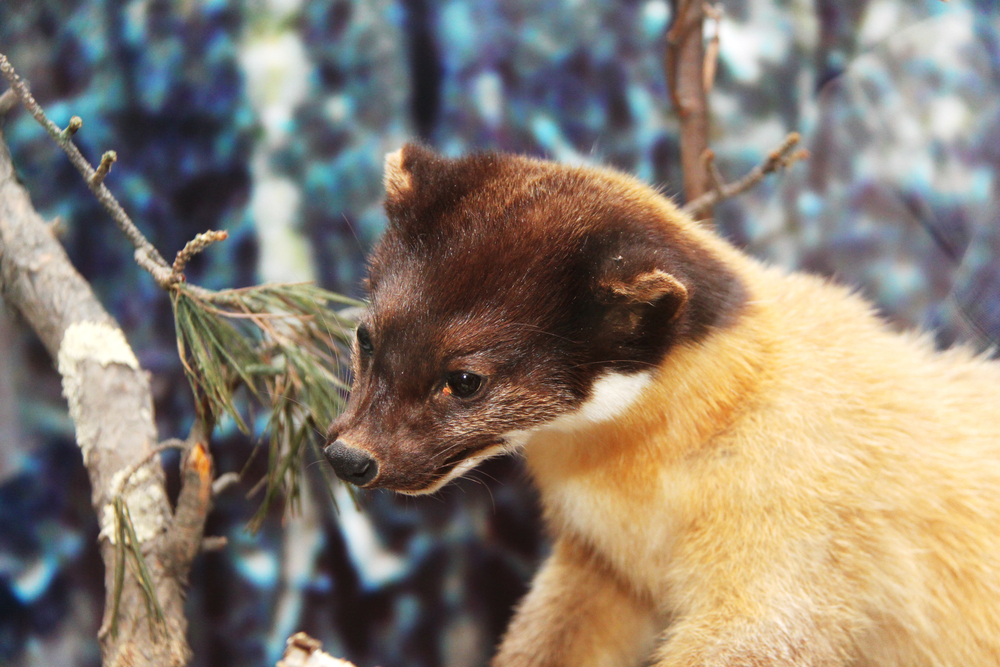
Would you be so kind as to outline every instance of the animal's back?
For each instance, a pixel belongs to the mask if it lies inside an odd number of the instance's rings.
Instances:
[[[765,270],[759,275],[756,307],[771,323],[771,367],[778,370],[763,384],[756,408],[746,414],[754,423],[746,433],[761,450],[757,474],[778,471],[771,492],[791,494],[787,502],[803,515],[802,549],[815,587],[830,586],[826,603],[844,607],[841,616],[863,665],[997,664],[1000,660],[1000,365],[961,347],[937,353],[929,337],[891,332],[863,300],[817,278]]]

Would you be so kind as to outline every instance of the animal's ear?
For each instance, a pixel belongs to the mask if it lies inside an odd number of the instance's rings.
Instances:
[[[597,302],[606,308],[605,328],[616,336],[636,334],[652,325],[667,326],[681,314],[689,299],[688,289],[677,277],[658,267],[629,269],[628,263],[617,256],[599,275],[596,282],[595,295]]]
[[[633,305],[644,304],[651,305],[667,297],[677,304],[677,311],[688,299],[687,290],[681,282],[672,275],[658,268],[627,277],[619,274],[604,275],[598,285],[597,298],[606,305]]]
[[[414,198],[422,182],[433,179],[436,173],[443,168],[445,160],[431,150],[418,144],[407,143],[400,150],[386,154],[384,168],[384,181],[387,204],[399,204]]]
[[[411,173],[403,167],[405,146],[393,152],[386,154],[384,164],[384,185],[387,199],[397,199],[405,197],[412,191],[413,184]]]

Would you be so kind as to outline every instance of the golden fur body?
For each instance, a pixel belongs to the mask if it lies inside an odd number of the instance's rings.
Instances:
[[[703,341],[671,351],[657,371],[653,385],[617,419],[570,431],[541,429],[524,449],[558,547],[525,602],[495,664],[635,664],[634,645],[649,645],[657,665],[810,665],[907,666],[1000,664],[1000,366],[961,348],[935,353],[929,338],[891,332],[863,300],[817,278],[763,267],[688,223],[688,230],[734,266],[750,290],[747,308],[736,323]],[[588,647],[593,627],[618,625],[639,606],[649,621],[625,623],[616,639],[601,646],[622,645],[621,660],[588,649],[546,660],[537,652],[554,643],[521,641],[518,629],[529,624],[542,637],[547,619],[559,619],[560,631],[578,636],[554,645]],[[577,589],[567,582],[589,568],[615,592],[573,628],[565,619],[590,604],[591,584]],[[587,595],[549,601],[551,582]],[[654,649],[649,626],[662,633]]]
[[[521,447],[538,488],[554,547],[502,642],[493,667],[565,667],[653,665],[660,667],[954,667],[1000,665],[1000,364],[961,348],[936,353],[928,337],[892,332],[863,300],[821,279],[764,267],[688,219],[657,193],[619,173],[494,154],[450,160],[411,145],[386,159],[388,231],[370,261],[371,308],[358,327],[352,394],[346,410],[330,428],[325,454],[339,476],[355,484],[430,493],[489,456]]]

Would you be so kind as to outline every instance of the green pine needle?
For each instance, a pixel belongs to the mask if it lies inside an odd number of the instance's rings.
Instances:
[[[349,364],[349,347],[353,337],[355,321],[329,308],[332,303],[360,309],[365,304],[308,284],[277,284],[217,292],[209,303],[180,288],[172,297],[179,354],[198,404],[206,407],[213,422],[223,415],[231,417],[240,429],[249,434],[247,414],[251,407],[250,399],[271,412],[267,427],[269,452],[264,499],[248,527],[258,530],[274,501],[281,497],[293,510],[297,505],[301,487],[299,476],[306,451],[316,450],[329,421],[341,411],[348,386],[343,376]],[[238,389],[246,388],[247,398],[237,398]]]
[[[118,618],[123,587],[126,559],[131,558],[135,575],[137,579],[145,601],[150,632],[151,636],[155,636],[158,631],[167,633],[165,615],[157,596],[150,572],[141,551],[141,545],[136,535],[128,509],[121,495],[117,494],[112,503],[115,515],[115,565],[110,632],[113,636],[117,636],[118,628]]]

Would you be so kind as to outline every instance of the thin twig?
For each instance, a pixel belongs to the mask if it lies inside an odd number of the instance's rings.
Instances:
[[[703,160],[704,166],[708,173],[713,190],[717,191],[722,189],[725,185],[725,181],[715,162],[715,152],[711,149],[707,149],[703,155]]]
[[[151,273],[158,284],[165,287],[171,284],[172,275],[166,262],[155,248],[138,229],[106,186],[99,179],[93,180],[97,171],[90,164],[71,140],[71,135],[65,136],[63,131],[47,117],[33,96],[25,83],[15,71],[6,56],[0,53],[0,72],[9,83],[10,88],[29,112],[51,137],[66,153],[74,167],[80,172],[88,186],[112,217],[118,226],[136,249],[136,261],[145,269]]]
[[[146,465],[157,455],[169,449],[188,449],[189,443],[179,439],[174,438],[167,440],[153,448],[141,459],[128,466],[119,477],[117,486],[112,491],[111,495],[116,496],[120,495],[124,489],[128,481],[138,470]]]
[[[219,476],[212,484],[212,494],[214,498],[224,492],[231,487],[240,482],[241,478],[240,474],[235,472],[228,472]]]
[[[228,231],[214,231],[210,230],[199,234],[186,244],[182,250],[177,254],[172,267],[172,272],[179,280],[183,281],[183,272],[192,257],[201,252],[214,243],[228,239]]]
[[[108,174],[114,162],[117,161],[117,153],[114,151],[106,151],[102,156],[100,164],[90,179],[89,184],[93,187],[99,186],[104,180]],[[72,126],[72,124],[60,134],[60,137],[64,137],[68,138],[73,133],[67,134]]]
[[[773,150],[769,154],[766,159],[755,167],[742,178],[732,183],[727,184],[721,183],[721,176],[714,177],[713,180],[718,179],[713,189],[701,196],[687,203],[681,210],[687,214],[694,216],[724,200],[740,194],[753,187],[763,179],[766,175],[783,168],[787,168],[797,161],[808,157],[808,150],[791,151],[800,142],[800,134],[792,132]],[[714,154],[710,157],[706,155],[705,160],[710,170],[714,167]]]
[[[72,116],[66,128],[60,133],[60,137],[65,140],[67,140],[77,133],[81,129],[83,124],[82,119],[78,116]]]

